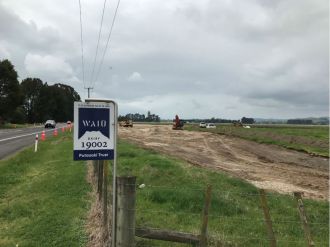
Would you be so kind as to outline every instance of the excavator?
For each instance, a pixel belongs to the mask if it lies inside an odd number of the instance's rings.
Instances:
[[[133,127],[133,121],[129,119],[125,119],[124,121],[120,121],[119,124],[119,126],[124,127]]]
[[[184,122],[184,121],[179,119],[178,115],[176,115],[174,120],[173,121],[172,129],[175,130],[183,130]]]

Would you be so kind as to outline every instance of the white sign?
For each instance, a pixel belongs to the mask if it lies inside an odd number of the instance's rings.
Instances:
[[[114,159],[115,135],[115,125],[116,119],[115,106],[115,102],[74,102],[74,121],[75,125],[74,132],[74,160],[109,160]]]

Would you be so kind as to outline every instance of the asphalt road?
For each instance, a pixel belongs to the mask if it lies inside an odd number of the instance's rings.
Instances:
[[[41,138],[41,131],[45,130],[46,138],[52,137],[54,129],[46,129],[42,126],[38,126],[34,127],[23,128],[11,129],[0,129],[0,160],[5,158],[17,152],[30,145],[34,145],[35,141],[36,134],[40,135],[39,136],[39,142]],[[60,132],[63,126],[66,126],[66,124],[57,124],[56,127]]]

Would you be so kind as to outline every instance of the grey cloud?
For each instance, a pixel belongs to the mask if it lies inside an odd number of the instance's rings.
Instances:
[[[5,23],[5,25],[0,25],[0,33],[5,36],[5,40],[17,48],[22,49],[36,50],[46,52],[48,53],[57,48],[57,43],[58,45],[60,39],[58,31],[56,29],[49,27],[38,29],[36,24],[32,21],[29,23],[22,21],[19,17],[0,5],[0,23]]]
[[[170,109],[177,108],[188,116],[238,117],[242,114],[252,116],[256,114],[261,117],[278,117],[299,114],[303,116],[317,114],[328,114],[329,74],[329,23],[328,2],[324,0],[317,1],[303,0],[298,3],[294,0],[211,1],[136,1],[130,0],[121,2],[113,34],[100,76],[94,85],[93,96],[114,98],[122,104],[122,113],[133,110],[145,111],[149,108],[163,117],[173,117]],[[48,56],[59,60],[63,71],[68,71],[68,81],[82,96],[86,96],[82,82],[78,4],[61,0],[54,2],[31,0],[31,4],[18,4],[6,0],[6,8],[0,4],[0,54],[10,54],[22,77],[26,76],[24,62],[28,53],[44,58]],[[85,74],[85,84],[89,85],[100,18],[101,5],[97,2],[83,2]],[[100,55],[103,50],[107,33],[114,8],[110,3],[106,12],[104,31],[100,45]],[[44,81],[60,79],[55,70],[51,71],[43,70],[42,75]],[[141,75],[140,80],[135,76],[134,83],[130,77],[135,71]],[[40,2],[40,14],[32,16]],[[30,10],[20,12],[23,7]]]
[[[299,106],[304,107],[311,105],[316,108],[320,108],[324,110],[327,110],[329,102],[328,96],[328,92],[326,90],[322,92],[316,91],[295,91],[291,89],[286,90],[282,90],[271,92],[254,92],[256,93],[251,92],[246,95],[247,98],[252,99],[259,102],[263,102],[263,100],[273,100],[274,102],[299,105]]]

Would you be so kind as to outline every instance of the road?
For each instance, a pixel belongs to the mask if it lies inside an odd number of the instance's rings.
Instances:
[[[44,129],[47,137],[52,136],[54,129],[45,129],[43,124],[42,126],[30,127],[25,128],[9,129],[0,129],[0,160],[5,158],[28,146],[35,144],[35,137],[37,133],[41,139],[41,133]],[[59,132],[61,128],[67,124],[57,124],[56,128],[57,128]]]

